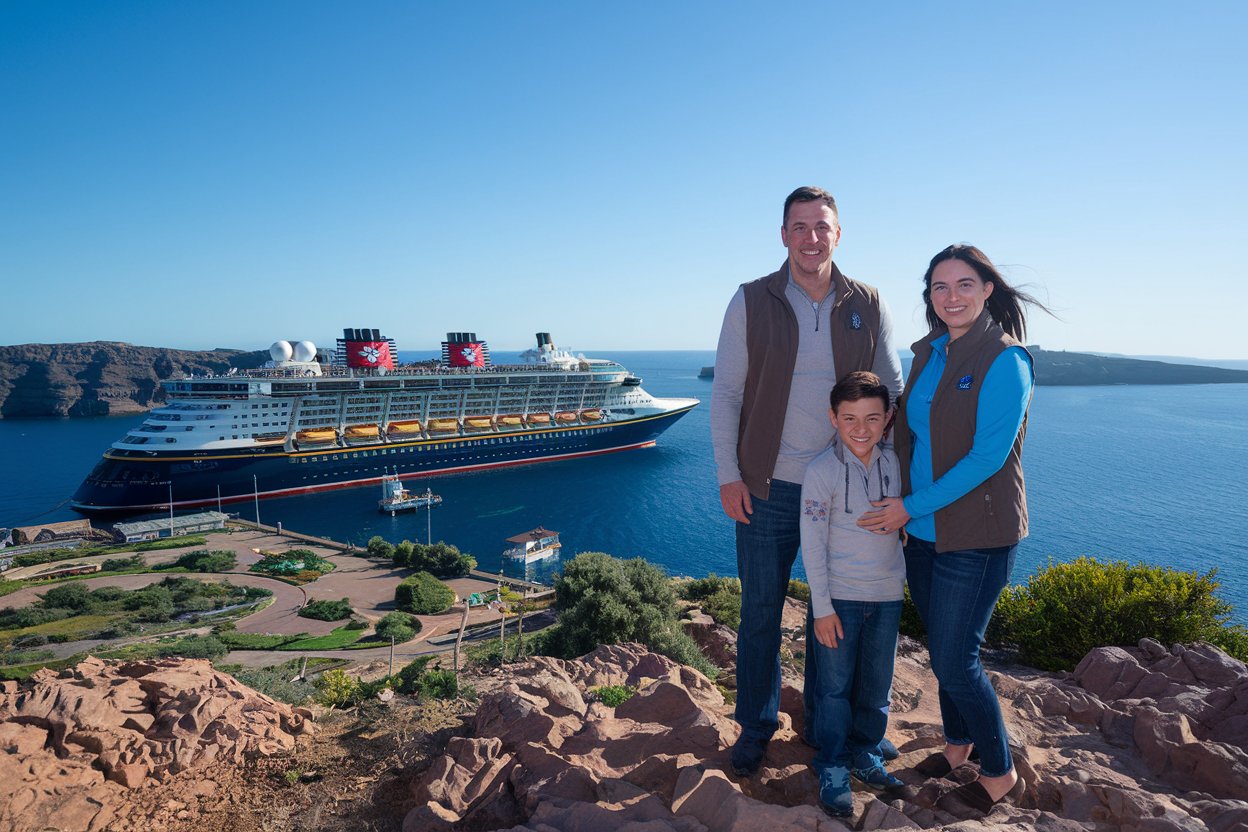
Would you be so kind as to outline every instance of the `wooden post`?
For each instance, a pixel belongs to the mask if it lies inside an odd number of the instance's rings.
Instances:
[[[460,670],[460,657],[461,645],[465,632],[468,620],[469,612],[469,601],[465,599],[463,607],[463,613],[461,621],[461,625],[456,639],[454,653],[454,669],[457,674]]]
[[[389,676],[394,676],[394,662],[395,640],[394,635],[391,635],[390,640],[389,669]]]

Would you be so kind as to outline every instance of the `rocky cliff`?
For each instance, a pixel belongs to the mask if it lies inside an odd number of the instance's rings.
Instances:
[[[163,391],[158,382],[188,373],[220,373],[235,367],[242,369],[258,367],[269,357],[267,353],[224,349],[193,351],[137,346],[116,342],[90,342],[73,344],[0,346],[0,418],[86,416],[112,415],[143,411],[163,402]]]

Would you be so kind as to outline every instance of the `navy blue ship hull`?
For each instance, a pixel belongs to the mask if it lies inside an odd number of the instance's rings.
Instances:
[[[692,408],[688,407],[660,415],[606,424],[488,433],[413,441],[287,452],[281,447],[252,451],[198,452],[192,455],[139,455],[109,451],[75,492],[70,505],[83,514],[120,514],[169,509],[170,499],[176,508],[192,508],[247,500],[377,484],[383,475],[397,471],[403,479],[565,459],[653,445],[661,433]]]

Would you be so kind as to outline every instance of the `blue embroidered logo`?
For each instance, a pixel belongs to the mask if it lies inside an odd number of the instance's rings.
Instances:
[[[966,375],[958,380],[958,389],[965,390],[970,390],[973,382],[973,375]]]
[[[862,324],[862,320],[858,312],[851,313],[850,324],[852,329],[856,330],[861,329]]]

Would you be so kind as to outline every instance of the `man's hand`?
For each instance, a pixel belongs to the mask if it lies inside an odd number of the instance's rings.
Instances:
[[[721,504],[726,515],[738,522],[749,525],[748,515],[752,514],[752,500],[748,488],[741,479],[721,486],[720,490]]]
[[[837,649],[838,641],[844,638],[843,627],[838,615],[834,613],[831,615],[814,619],[814,630],[816,638],[820,644],[832,649]]]

